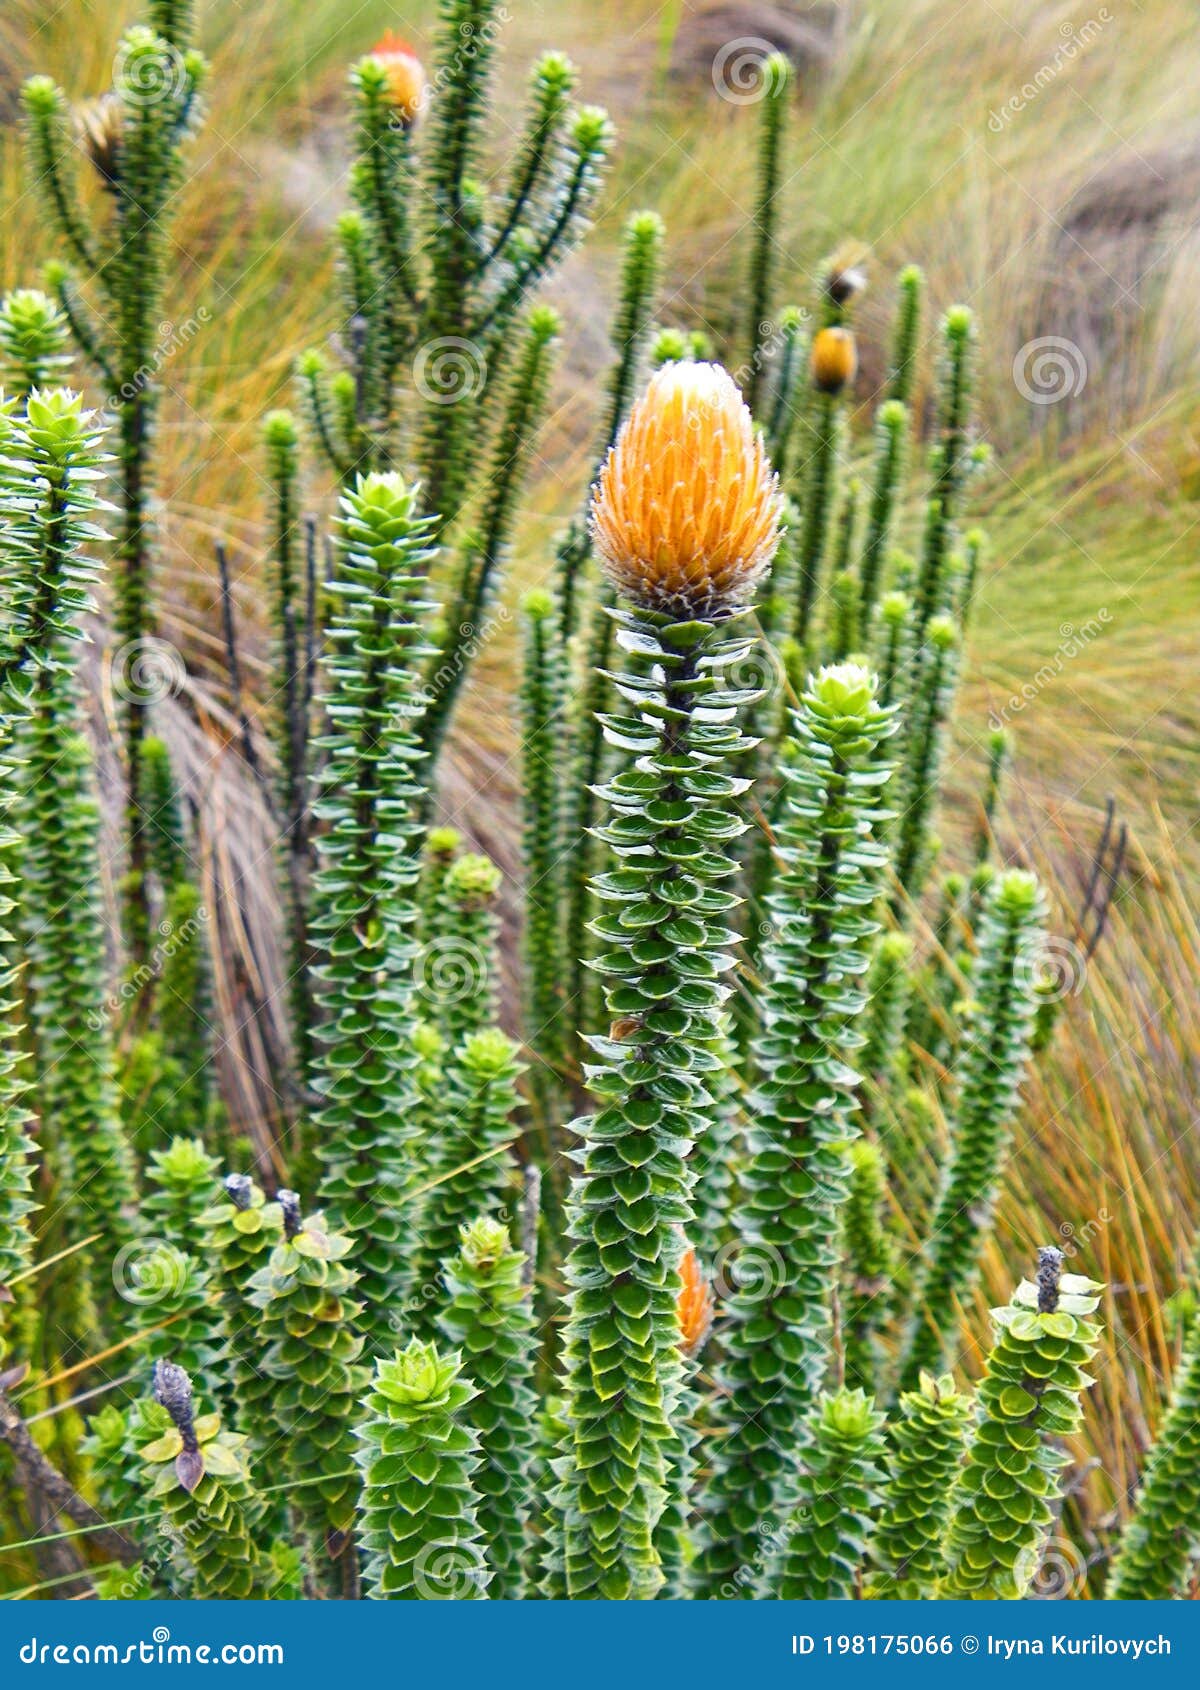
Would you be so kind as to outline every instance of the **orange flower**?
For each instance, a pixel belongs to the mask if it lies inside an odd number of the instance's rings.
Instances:
[[[678,1268],[682,1286],[677,1298],[677,1315],[680,1331],[680,1342],[683,1353],[690,1358],[696,1355],[704,1345],[711,1327],[715,1305],[712,1291],[705,1278],[694,1248],[688,1246]]]
[[[811,355],[811,374],[813,382],[819,391],[832,395],[838,394],[854,378],[857,368],[857,356],[855,340],[852,331],[843,327],[830,327],[820,330],[813,340]]]
[[[393,107],[407,128],[414,123],[424,103],[425,82],[423,65],[409,43],[389,28],[372,50],[372,56],[380,61],[387,71],[389,91]]]
[[[592,532],[596,547],[616,587],[641,607],[679,617],[719,617],[747,604],[778,546],[782,503],[777,481],[739,391],[727,371],[714,364],[679,361],[658,370],[634,406],[604,464],[592,498]]]

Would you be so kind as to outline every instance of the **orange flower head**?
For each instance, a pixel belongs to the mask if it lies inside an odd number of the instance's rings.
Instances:
[[[828,327],[819,331],[813,340],[811,354],[811,374],[814,385],[822,393],[837,395],[853,380],[857,370],[857,352],[853,333],[845,327]]]
[[[424,68],[410,44],[389,28],[372,50],[372,56],[382,63],[387,72],[389,92],[393,108],[407,129],[414,123],[424,104],[425,84]]]
[[[748,604],[779,543],[782,504],[777,480],[736,385],[724,369],[712,363],[678,361],[659,368],[634,406],[603,466],[592,497],[591,524],[595,545],[615,586],[640,607],[680,618],[718,618]]]
[[[711,1327],[714,1313],[714,1299],[712,1291],[705,1277],[695,1250],[689,1245],[679,1265],[681,1287],[677,1300],[677,1315],[680,1331],[680,1344],[684,1355],[690,1358],[696,1355],[704,1345]]]

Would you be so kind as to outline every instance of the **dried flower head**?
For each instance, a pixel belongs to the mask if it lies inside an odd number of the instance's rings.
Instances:
[[[715,364],[678,361],[659,369],[633,408],[605,462],[593,494],[591,521],[595,545],[615,585],[640,607],[680,617],[721,617],[747,604],[774,553],[779,540],[782,503],[777,480],[736,385],[726,371]]]
[[[845,309],[866,288],[867,280],[865,264],[866,250],[859,242],[851,241],[840,246],[827,263],[822,281],[823,290],[831,303],[840,309]]]
[[[714,1296],[704,1274],[695,1250],[689,1245],[679,1265],[681,1287],[677,1300],[677,1315],[680,1332],[680,1346],[686,1357],[694,1357],[704,1345],[711,1327],[714,1313]]]
[[[813,384],[821,392],[832,395],[839,394],[853,379],[857,370],[857,352],[853,333],[845,327],[828,327],[819,331],[812,343],[810,368]]]
[[[389,28],[372,50],[372,54],[385,68],[388,81],[388,90],[393,110],[406,129],[414,124],[424,104],[425,79],[423,66],[410,44]]]
[[[111,92],[76,106],[74,114],[80,145],[107,187],[115,190],[118,180],[123,114],[120,98]]]

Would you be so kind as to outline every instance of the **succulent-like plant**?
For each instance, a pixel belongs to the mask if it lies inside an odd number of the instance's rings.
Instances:
[[[708,1339],[713,1323],[715,1297],[695,1249],[689,1245],[679,1263],[680,1290],[676,1306],[683,1377],[672,1417],[673,1439],[667,1450],[668,1496],[656,1535],[664,1580],[660,1598],[669,1600],[685,1598],[696,1501],[696,1468],[694,1453],[699,1436],[699,1420],[703,1412],[703,1397],[697,1382],[698,1359]]]
[[[516,1134],[514,1116],[520,1101],[516,1084],[523,1070],[517,1045],[497,1028],[471,1034],[447,1057],[445,1093],[424,1179],[428,1187],[417,1214],[415,1234],[407,1242],[412,1284],[418,1294],[428,1297],[430,1288],[440,1286],[443,1267],[458,1254],[461,1229],[476,1218],[481,1204],[492,1213],[512,1209],[517,1168],[506,1148]],[[426,1304],[431,1329],[437,1304]]]
[[[524,1011],[526,1043],[539,1061],[532,1076],[542,1112],[545,1116],[554,1093],[553,1074],[562,1057],[564,996],[561,906],[565,887],[562,802],[562,763],[565,747],[565,689],[564,656],[555,625],[555,603],[550,594],[541,590],[528,594],[523,602],[525,642],[521,704],[522,714],[524,905],[523,957],[526,988]],[[548,1144],[542,1164],[550,1160]]]
[[[140,1450],[144,1486],[150,1499],[159,1505],[194,1572],[193,1594],[202,1599],[252,1599],[270,1595],[273,1581],[272,1565],[259,1548],[254,1530],[259,1506],[245,1464],[245,1439],[222,1429],[218,1414],[195,1415],[191,1380],[184,1369],[166,1360],[155,1366],[154,1396],[167,1411],[174,1425]]]
[[[493,1025],[497,1018],[498,916],[497,905],[502,879],[500,869],[485,855],[465,852],[446,867],[420,955],[418,1007],[423,1018],[437,1028],[447,1045],[454,1047],[469,1035]]]
[[[206,62],[190,45],[191,20],[188,6],[153,4],[149,26],[135,25],[123,35],[115,61],[113,90],[83,115],[81,148],[72,146],[67,96],[48,76],[34,76],[23,87],[32,166],[51,220],[73,268],[57,263],[47,271],[47,290],[56,297],[85,359],[95,367],[117,417],[121,516],[115,577],[115,632],[125,673],[118,688],[128,784],[126,934],[136,961],[149,950],[149,895],[140,752],[148,726],[148,700],[135,675],[147,640],[155,632],[152,581],[154,430],[160,388],[159,373],[170,348],[163,345],[163,296],[171,214],[181,177],[184,145],[198,122]],[[90,159],[104,185],[106,216],[93,228],[86,217],[66,162],[76,153]],[[94,310],[77,287],[77,276],[98,301]]]
[[[895,1254],[892,1240],[885,1229],[883,1212],[887,1190],[887,1164],[878,1144],[868,1139],[857,1139],[848,1146],[849,1178],[843,1221],[845,1262],[844,1285],[841,1298],[841,1325],[843,1381],[873,1394],[879,1375],[878,1334],[889,1311],[891,1281]]]
[[[871,627],[891,541],[892,527],[904,473],[908,423],[907,409],[899,399],[891,399],[880,406],[875,419],[875,445],[867,526],[859,567],[860,613],[861,626],[865,633]]]
[[[953,1487],[961,1466],[972,1404],[970,1399],[957,1391],[950,1376],[922,1375],[916,1390],[902,1393],[888,1428],[887,1472],[872,1550],[872,1564],[878,1569],[871,1581],[868,1594],[875,1598],[924,1599],[935,1597],[946,1568],[942,1545],[950,1513]]]
[[[869,1078],[880,1079],[892,1075],[901,1052],[908,998],[908,967],[912,952],[912,941],[906,933],[894,932],[883,935],[877,944],[867,981],[869,1001],[864,1017],[864,1044],[858,1060],[863,1073]]]
[[[770,320],[774,275],[778,253],[778,204],[791,79],[791,65],[786,55],[778,51],[765,58],[760,71],[762,108],[757,179],[757,199],[750,231],[746,305],[744,398],[752,411],[757,410],[759,395],[764,383],[766,358],[773,331]]]
[[[160,1359],[176,1360],[193,1377],[204,1379],[208,1395],[215,1403],[227,1394],[228,1334],[218,1293],[207,1265],[195,1254],[162,1239],[137,1247],[126,1262],[121,1293],[137,1311],[140,1330],[134,1350],[135,1359],[148,1365]]]
[[[1010,1143],[1012,1118],[1028,1060],[1034,997],[1029,961],[1039,942],[1045,903],[1035,876],[1013,869],[1000,877],[986,903],[979,938],[979,958],[974,984],[977,1006],[961,1061],[949,1159],[934,1215],[931,1220],[914,1291],[913,1312],[901,1373],[903,1388],[916,1389],[921,1373],[936,1370],[952,1345],[956,1324],[956,1302],[972,1289],[978,1274],[978,1239],[990,1223],[998,1181]]]
[[[902,270],[898,279],[899,297],[889,375],[889,399],[907,404],[910,400],[917,367],[916,354],[919,342],[925,285],[923,273],[917,265],[908,265]]]
[[[849,1599],[858,1594],[864,1563],[871,1544],[884,1476],[884,1415],[876,1409],[872,1398],[859,1389],[824,1394],[809,1412],[800,1457],[802,1471],[793,1491],[793,1510],[781,1528],[779,1542],[770,1553],[758,1594],[788,1600],[824,1601]]]
[[[297,1194],[282,1189],[276,1198],[283,1217],[284,1235],[249,1282],[248,1301],[261,1314],[259,1366],[271,1381],[272,1420],[279,1433],[290,1470],[304,1477],[305,1484],[292,1499],[292,1509],[318,1551],[318,1563],[327,1559],[323,1582],[342,1595],[355,1596],[358,1588],[357,1561],[352,1535],[359,1484],[354,1467],[356,1422],[368,1372],[359,1362],[364,1340],[354,1329],[359,1306],[354,1297],[355,1275],[345,1263],[353,1247],[350,1238],[327,1230],[319,1213],[302,1220]]]
[[[850,1183],[843,1142],[854,1135],[853,1108],[858,1075],[847,1065],[861,1039],[855,1025],[866,1003],[863,983],[876,926],[871,916],[886,858],[874,835],[888,766],[880,753],[895,720],[875,703],[874,680],[862,666],[842,665],[820,671],[791,717],[796,757],[785,766],[785,814],[777,846],[783,863],[767,902],[772,931],[765,960],[760,1034],[755,1049],[761,1081],[748,1102],[747,1153],[735,1226],[742,1247],[762,1268],[730,1297],[721,1370],[723,1433],[715,1442],[696,1587],[705,1593],[750,1594],[744,1571],[755,1566],[763,1520],[772,1518],[793,1468],[797,1433],[826,1371],[832,1335],[831,1295],[837,1278],[840,1214]]]
[[[898,888],[892,903],[898,917],[905,911],[905,893],[911,901],[921,894],[934,853],[931,823],[936,802],[950,714],[958,678],[959,634],[953,619],[939,614],[927,624],[926,663],[908,698],[907,731],[898,785],[896,839],[892,863]]]
[[[489,496],[476,524],[465,532],[457,548],[455,576],[450,598],[454,613],[445,624],[441,652],[427,668],[426,704],[421,723],[422,744],[435,766],[474,651],[487,638],[487,625],[512,541],[520,494],[538,423],[545,404],[561,323],[557,313],[541,305],[530,312],[522,345],[492,449],[492,463],[486,477]]]
[[[100,432],[78,397],[60,389],[29,397],[24,415],[9,422],[4,494],[10,520],[5,543],[29,558],[29,573],[9,611],[13,638],[39,654],[37,664],[20,680],[22,777],[19,805],[21,910],[35,1075],[31,1095],[60,1194],[71,1194],[85,1221],[117,1247],[131,1235],[137,1172],[115,1101],[106,933],[95,869],[99,856],[99,809],[91,752],[82,735],[77,671],[81,616],[90,608],[89,589],[96,571],[86,549],[97,536],[95,517],[104,508],[94,489],[104,463]],[[73,1270],[88,1272],[99,1303],[112,1294],[107,1261],[86,1257]],[[13,481],[24,481],[26,496],[17,497]]]
[[[229,1359],[225,1370],[232,1383],[237,1427],[264,1445],[271,1437],[268,1404],[274,1387],[262,1366],[262,1349],[259,1314],[248,1301],[253,1277],[263,1267],[282,1234],[282,1214],[278,1203],[268,1203],[261,1189],[245,1174],[232,1174],[225,1179],[225,1200],[216,1203],[199,1217],[198,1223],[206,1237],[206,1249],[215,1254],[220,1298],[229,1337]]]
[[[366,1399],[367,1417],[359,1429],[363,1483],[358,1532],[365,1553],[366,1595],[381,1599],[477,1599],[486,1596],[490,1573],[482,1547],[473,1477],[479,1466],[478,1441],[463,1413],[478,1393],[461,1375],[461,1356],[415,1340],[386,1360],[377,1361],[374,1383]]]
[[[417,516],[413,490],[396,474],[363,476],[342,498],[337,569],[327,589],[335,604],[325,660],[326,761],[316,813],[327,825],[319,841],[311,904],[311,934],[322,960],[314,973],[323,1015],[311,1080],[321,1102],[313,1114],[311,1138],[322,1170],[321,1200],[335,1229],[353,1236],[365,1331],[381,1344],[389,1334],[388,1312],[406,1282],[409,1226],[401,1196],[416,1171],[412,1146],[418,1100],[413,1072],[417,1059],[412,1043],[415,1002],[413,921],[418,870],[412,811],[420,799],[419,750],[412,724],[419,708],[415,667],[426,654],[419,627],[430,524]]]
[[[447,1303],[438,1321],[447,1340],[461,1350],[465,1375],[478,1391],[467,1416],[479,1439],[480,1463],[473,1477],[478,1499],[477,1516],[493,1577],[488,1592],[493,1599],[521,1599],[526,1593],[527,1524],[532,1504],[532,1471],[536,1442],[536,1399],[532,1388],[534,1347],[532,1298],[524,1277],[525,1256],[512,1246],[508,1228],[499,1221],[481,1217],[461,1229],[459,1252],[446,1266]]]
[[[1022,1281],[1008,1306],[992,1311],[996,1337],[978,1393],[979,1411],[964,1467],[951,1500],[951,1521],[944,1549],[948,1571],[940,1593],[951,1598],[1022,1598],[1035,1578],[1060,1493],[1059,1475],[1069,1459],[1060,1441],[1075,1432],[1081,1419],[1080,1393],[1094,1383],[1085,1370],[1095,1350],[1101,1330],[1092,1320],[1102,1286],[1079,1276],[1062,1274],[1062,1252],[1049,1246],[1039,1251],[1037,1282]]]
[[[40,289],[16,289],[0,298],[0,381],[10,394],[27,395],[33,390],[45,388],[63,380],[71,362],[67,346],[69,326],[59,304]]]
[[[1106,1584],[1105,1596],[1113,1600],[1182,1598],[1187,1595],[1200,1547],[1200,1323],[1193,1314],[1188,1326],[1178,1367],[1175,1373],[1169,1407],[1157,1433],[1131,1515],[1127,1523]]]
[[[736,901],[722,885],[734,868],[722,848],[743,830],[726,805],[742,786],[729,771],[745,747],[734,722],[747,694],[722,684],[722,673],[746,648],[726,627],[748,601],[776,544],[780,502],[761,447],[732,381],[716,367],[678,363],[660,369],[633,410],[602,472],[593,507],[594,540],[613,585],[630,604],[613,611],[618,640],[631,661],[615,682],[627,709],[605,719],[605,732],[626,762],[599,794],[611,816],[601,833],[618,866],[595,883],[603,909],[593,928],[604,947],[593,964],[605,982],[610,1032],[588,1040],[597,1060],[587,1075],[600,1110],[586,1122],[569,1227],[571,1307],[564,1354],[574,1434],[563,1493],[568,1592],[573,1597],[653,1597],[663,1580],[654,1534],[666,1500],[672,1411],[681,1377],[675,1302],[682,1245],[678,1229],[690,1224],[688,1149],[712,1117],[713,1023],[729,993],[720,976],[730,966],[722,918]]]

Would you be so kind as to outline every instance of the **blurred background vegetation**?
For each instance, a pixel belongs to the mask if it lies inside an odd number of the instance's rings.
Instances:
[[[1046,870],[1057,894],[1057,927],[1072,942],[1109,796],[1130,833],[1127,865],[1103,946],[1080,975],[1054,1046],[1033,1082],[973,1328],[982,1341],[986,1300],[1004,1298],[1032,1243],[1055,1240],[1078,1252],[1074,1266],[1108,1282],[1106,1350],[1088,1408],[1074,1526],[1081,1542],[1123,1503],[1159,1412],[1181,1323],[1173,1298],[1200,1209],[1195,1129],[1200,1040],[1196,911],[1200,693],[1195,684],[1200,497],[1199,126],[1194,112],[1200,45],[1190,0],[1126,7],[1016,0],[829,0],[813,5],[621,0],[509,0],[496,148],[511,144],[526,64],[541,46],[561,46],[580,63],[582,97],[608,105],[620,131],[616,167],[597,229],[551,286],[567,335],[509,593],[545,580],[560,520],[577,511],[595,446],[620,226],[632,209],[657,208],[668,228],[662,320],[727,338],[740,291],[757,130],[752,113],[715,93],[712,62],[732,40],[762,38],[789,50],[798,69],[777,294],[808,300],[821,258],[846,238],[863,243],[873,284],[860,313],[859,421],[865,431],[882,376],[894,273],[908,261],[926,268],[933,310],[965,300],[981,321],[980,418],[997,460],[975,503],[991,544],[973,628],[947,838],[968,827],[991,713],[1014,728],[1017,754],[1000,836],[1011,857]],[[265,496],[258,434],[265,411],[288,398],[293,357],[336,325],[328,234],[345,201],[345,68],[391,26],[425,50],[433,7],[373,0],[210,0],[201,7],[201,44],[214,60],[208,119],[193,150],[174,234],[162,432],[162,633],[186,658],[188,675],[165,728],[214,814],[205,873],[250,888],[238,968],[218,966],[218,993],[230,1043],[222,1065],[244,1120],[258,1106],[239,992],[271,963],[270,841],[223,744],[230,735],[212,545],[229,545],[250,673],[261,672],[266,632],[259,585]],[[137,11],[131,0],[8,0],[0,21],[0,289],[34,283],[48,248],[36,192],[27,183],[16,112],[21,77],[45,69],[80,99],[108,85],[117,35]],[[517,873],[513,640],[502,626],[475,669],[442,794],[443,815]],[[1067,344],[1069,396],[1050,404],[1029,399],[1034,340]],[[95,722],[103,748],[112,712],[98,665]],[[306,489],[311,509],[325,508],[331,490],[315,475]]]

